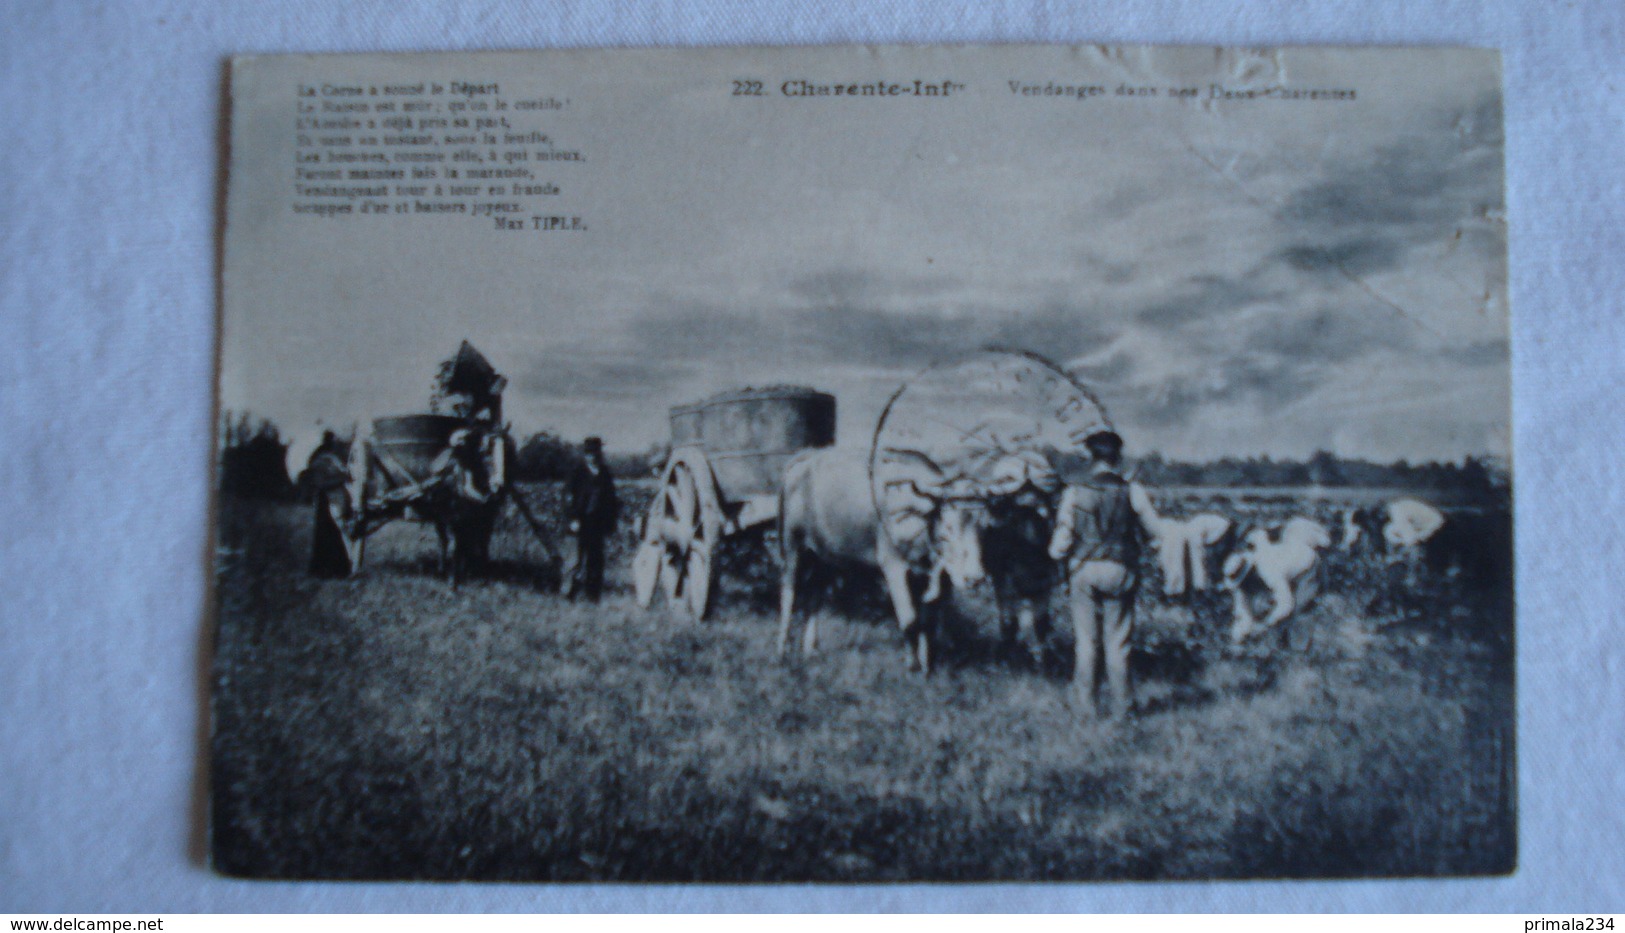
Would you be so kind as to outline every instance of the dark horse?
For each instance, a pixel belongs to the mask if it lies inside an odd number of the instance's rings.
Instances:
[[[470,576],[482,573],[489,567],[490,542],[503,500],[507,494],[507,463],[512,458],[511,441],[505,434],[465,427],[453,433],[447,448],[433,462],[423,497],[413,505],[414,510],[434,524],[440,544],[439,572],[450,574],[454,587]]]

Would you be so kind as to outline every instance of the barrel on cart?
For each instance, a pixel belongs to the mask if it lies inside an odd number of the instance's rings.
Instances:
[[[836,397],[802,386],[739,389],[670,410],[672,450],[661,473],[660,486],[644,519],[633,568],[636,595],[641,607],[650,607],[659,591],[696,619],[706,617],[715,575],[715,552],[721,539],[763,531],[777,516],[777,499],[785,465],[802,451],[835,443]]]
[[[352,442],[347,462],[335,481],[317,492],[314,571],[344,577],[361,568],[367,537],[399,519],[432,523],[440,536],[442,573],[449,569],[459,579],[463,570],[485,563],[495,518],[508,491],[508,465],[511,443],[504,431],[454,415],[414,414],[374,419],[371,433]],[[448,452],[461,459],[455,471],[437,470]]]

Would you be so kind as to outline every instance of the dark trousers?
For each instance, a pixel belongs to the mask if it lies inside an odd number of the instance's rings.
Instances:
[[[592,601],[598,600],[602,594],[604,575],[606,535],[595,529],[584,529],[575,535],[575,544],[566,584],[565,595],[572,598],[581,595]]]

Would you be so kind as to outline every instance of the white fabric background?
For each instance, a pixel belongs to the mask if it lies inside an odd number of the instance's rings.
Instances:
[[[300,0],[218,3],[13,0],[0,7],[0,135],[6,180],[0,187],[0,761],[0,911],[963,909],[1156,910],[1625,910],[1625,596],[1621,585],[1621,361],[1625,170],[1625,4],[1615,1],[1150,0],[1131,3],[987,2],[419,2]],[[931,887],[601,886],[251,883],[214,877],[200,861],[197,827],[208,594],[206,584],[224,60],[230,53],[683,45],[1032,41],[1170,42],[1212,44],[1471,44],[1504,50],[1512,262],[1518,539],[1521,867],[1512,878],[1436,881]]]

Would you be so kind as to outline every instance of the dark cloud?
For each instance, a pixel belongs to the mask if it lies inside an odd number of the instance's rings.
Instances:
[[[1224,277],[1205,273],[1187,278],[1171,297],[1157,301],[1140,309],[1135,315],[1138,322],[1159,328],[1176,328],[1195,322],[1210,324],[1220,323],[1234,312],[1259,302],[1279,298],[1278,292],[1260,286],[1258,270],[1254,269],[1238,277]]]
[[[1095,254],[1086,252],[1078,256],[1078,275],[1089,284],[1124,285],[1136,280],[1140,269],[1140,264],[1132,261],[1115,262]]]
[[[919,276],[883,275],[865,269],[830,269],[792,279],[787,289],[790,295],[804,300],[842,304],[862,304],[880,302],[895,302],[901,299],[920,299],[950,294],[964,285],[958,278],[950,275]]]
[[[1121,331],[1122,325],[1115,317],[1104,309],[1056,298],[1041,304],[1033,310],[1005,314],[997,319],[988,338],[980,346],[994,345],[1025,350],[1056,360],[1063,360],[1093,352],[1101,348]]]
[[[1413,343],[1413,335],[1404,320],[1392,314],[1367,312],[1360,308],[1324,307],[1305,313],[1271,315],[1255,324],[1247,338],[1248,346],[1261,353],[1273,355],[1285,361],[1335,363],[1354,359],[1376,350],[1405,348]]]
[[[1446,195],[1451,181],[1441,152],[1417,152],[1415,146],[1394,146],[1378,152],[1370,161],[1353,166],[1341,166],[1326,177],[1294,193],[1281,210],[1284,220],[1311,228],[1324,228],[1331,231],[1352,226],[1388,226],[1441,221],[1455,214]]]
[[[562,348],[533,358],[515,377],[515,386],[524,392],[544,398],[564,398],[611,401],[659,397],[681,383],[692,372],[686,365],[664,362],[660,356],[631,357]]]
[[[1465,110],[1424,114],[1416,130],[1368,155],[1332,162],[1320,178],[1295,192],[1285,203],[1281,216],[1287,221],[1333,231],[1357,225],[1445,228],[1503,204],[1501,143],[1500,96],[1492,93]]]
[[[1173,328],[1207,317],[1210,311],[1201,301],[1185,297],[1156,302],[1141,309],[1135,316],[1140,322],[1154,327]]]
[[[1125,424],[1175,431],[1225,410],[1248,409],[1266,415],[1296,403],[1370,353],[1396,353],[1421,365],[1482,366],[1506,364],[1506,341],[1491,341],[1449,350],[1425,349],[1407,318],[1376,307],[1366,290],[1348,287],[1350,281],[1406,268],[1418,247],[1444,245],[1494,257],[1502,246],[1483,221],[1502,208],[1498,103],[1493,97],[1444,127],[1429,124],[1383,148],[1334,159],[1271,212],[1273,244],[1264,246],[1250,266],[1229,274],[1170,275],[1139,260],[1117,260],[1079,245],[1068,285],[1020,284],[1000,299],[988,299],[985,284],[949,273],[887,272],[882,268],[832,267],[797,276],[747,306],[720,296],[654,296],[588,352],[554,351],[518,380],[523,389],[540,394],[626,402],[667,396],[720,366],[775,368],[858,367],[902,377],[945,358],[988,347],[1029,350],[1055,360],[1092,359],[1072,370],[1083,381],[1107,388],[1115,416]],[[1109,216],[1127,216],[1156,200],[1158,193],[1124,187],[1093,206]],[[1105,296],[1130,283],[1154,296],[1115,310]],[[1142,328],[1156,339],[1129,342],[1102,358],[1099,352],[1127,329]],[[1213,238],[1210,231],[1192,231],[1164,245],[1191,252]]]
[[[821,308],[798,308],[767,312],[691,304],[645,314],[631,323],[623,334],[618,349],[632,358],[655,354],[701,363],[724,358],[874,364],[919,365],[973,343],[984,326],[979,321],[938,314],[873,311],[845,304]]]
[[[873,365],[897,364],[915,367],[975,346],[986,325],[972,314],[935,314],[928,312],[887,312],[847,303],[826,308],[800,308],[787,313],[790,343],[786,349],[816,361],[851,362]]]
[[[1491,93],[1465,110],[1425,114],[1415,131],[1369,154],[1333,161],[1318,178],[1290,194],[1279,213],[1293,240],[1274,257],[1293,270],[1313,275],[1336,274],[1362,276],[1402,266],[1409,251],[1419,244],[1448,242],[1477,227],[1484,217],[1502,210],[1504,202],[1500,97]]]
[[[1464,111],[1424,114],[1413,129],[1386,147],[1332,161],[1319,175],[1294,191],[1274,214],[1282,244],[1252,268],[1232,276],[1195,276],[1135,313],[1135,320],[1169,337],[1174,354],[1188,349],[1192,370],[1136,386],[1120,403],[1125,415],[1155,427],[1180,427],[1218,406],[1249,406],[1263,414],[1276,410],[1313,392],[1342,366],[1376,351],[1413,355],[1419,365],[1504,366],[1508,357],[1505,341],[1478,343],[1457,349],[1434,350],[1434,341],[1423,341],[1405,316],[1374,307],[1363,278],[1406,267],[1417,248],[1444,245],[1496,257],[1504,247],[1483,222],[1502,210],[1500,98],[1492,93]],[[1112,358],[1108,378],[1132,376],[1134,361]],[[1348,280],[1360,289],[1338,288]]]
[[[790,286],[787,307],[762,311],[695,302],[663,301],[631,322],[617,340],[614,351],[627,359],[651,355],[698,365],[724,358],[872,366],[910,371],[951,356],[993,346],[1033,351],[1059,360],[1098,349],[1113,333],[1113,325],[1101,311],[1053,295],[1021,307],[1015,297],[1010,307],[950,296],[963,287],[949,280],[936,284],[901,277],[895,282],[870,273],[833,271],[799,279]]]
[[[1374,352],[1406,349],[1414,345],[1414,334],[1402,319],[1390,314],[1371,313],[1359,307],[1323,306],[1309,308],[1275,305],[1250,314],[1243,329],[1232,319],[1216,329],[1228,338],[1220,345],[1190,346],[1190,369],[1134,388],[1124,400],[1125,414],[1148,426],[1163,428],[1185,426],[1214,406],[1246,406],[1267,414],[1299,400],[1333,377],[1340,366]],[[1114,357],[1101,367],[1111,371],[1106,380],[1133,369]],[[1174,346],[1202,343],[1205,338],[1178,340]]]
[[[1277,410],[1302,398],[1322,382],[1328,372],[1321,362],[1266,354],[1238,353],[1202,367],[1200,371],[1175,377],[1124,398],[1128,421],[1154,428],[1178,427],[1189,424],[1205,410],[1218,405],[1249,404],[1259,411]]]
[[[693,301],[657,298],[649,303],[652,307],[630,318],[620,333],[612,338],[605,351],[631,358],[654,356],[665,359],[699,361],[759,351],[764,345],[790,340],[790,324],[781,317]]]
[[[1398,239],[1367,237],[1328,244],[1295,244],[1280,251],[1277,256],[1295,270],[1314,274],[1363,276],[1392,268],[1399,264],[1405,253]]]

